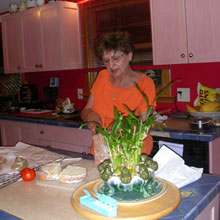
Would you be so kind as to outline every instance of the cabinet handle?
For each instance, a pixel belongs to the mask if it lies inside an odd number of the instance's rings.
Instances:
[[[40,66],[37,64],[34,66],[37,68]]]
[[[41,68],[44,66],[41,64],[38,66]]]
[[[189,53],[189,57],[193,57],[193,53]]]
[[[40,131],[40,134],[44,134],[44,131]]]
[[[17,66],[17,69],[20,70],[20,66]]]
[[[181,55],[181,58],[185,58],[185,54],[183,52]]]

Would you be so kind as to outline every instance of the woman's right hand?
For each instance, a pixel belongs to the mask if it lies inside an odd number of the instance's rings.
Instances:
[[[87,115],[88,127],[91,131],[93,133],[91,134],[96,134],[96,124],[93,122],[95,122],[101,125],[102,127],[102,122],[100,117],[97,113],[92,111],[93,112],[91,112]]]

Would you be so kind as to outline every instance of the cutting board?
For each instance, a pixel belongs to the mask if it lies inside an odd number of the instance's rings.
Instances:
[[[79,187],[73,194],[71,200],[72,205],[75,210],[82,215],[87,218],[93,220],[107,220],[111,219],[122,220],[149,220],[158,219],[169,214],[179,205],[181,198],[180,193],[177,187],[173,184],[165,180],[167,185],[167,189],[165,193],[157,199],[153,199],[152,201],[148,201],[139,203],[134,203],[126,205],[118,203],[118,213],[117,217],[110,218],[102,215],[80,204],[80,197],[85,195],[83,189],[87,190],[92,194],[94,189],[94,185],[101,179],[99,179],[87,183]]]

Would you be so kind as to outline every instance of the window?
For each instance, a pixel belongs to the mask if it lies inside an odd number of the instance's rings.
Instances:
[[[96,38],[99,37],[100,33],[117,30],[126,30],[130,33],[133,40],[133,44],[135,48],[134,58],[132,64],[135,65],[145,65],[152,64],[152,48],[150,15],[149,4],[149,0],[129,0],[125,1],[117,0],[107,0],[103,1],[93,1],[86,3],[80,5],[81,9],[82,25],[82,31],[84,50],[85,58],[84,63],[87,65],[84,67],[89,68],[100,67],[101,64],[99,62],[95,57],[93,48],[94,44]]]
[[[149,0],[91,0],[80,5],[83,49],[84,53],[84,60],[85,68],[90,69],[85,72],[86,76],[87,89],[86,93],[89,94],[89,91],[97,75],[97,71],[102,67],[101,64],[94,54],[94,43],[101,33],[116,30],[127,30],[131,35],[135,49],[134,57],[131,65],[137,70],[142,70],[146,71],[146,68],[142,68],[142,66],[152,65],[152,47],[151,30],[150,7]],[[164,69],[159,72],[161,81],[159,87],[157,87],[157,91],[166,86],[170,80],[170,69]],[[167,102],[167,97],[171,97],[171,89],[168,89],[162,97],[166,98],[165,102]],[[153,65],[149,68],[152,69]]]

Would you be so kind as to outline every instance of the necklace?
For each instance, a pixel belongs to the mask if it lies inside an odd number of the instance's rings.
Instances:
[[[115,101],[117,96],[119,92],[117,88],[113,88],[112,91],[112,100]]]

